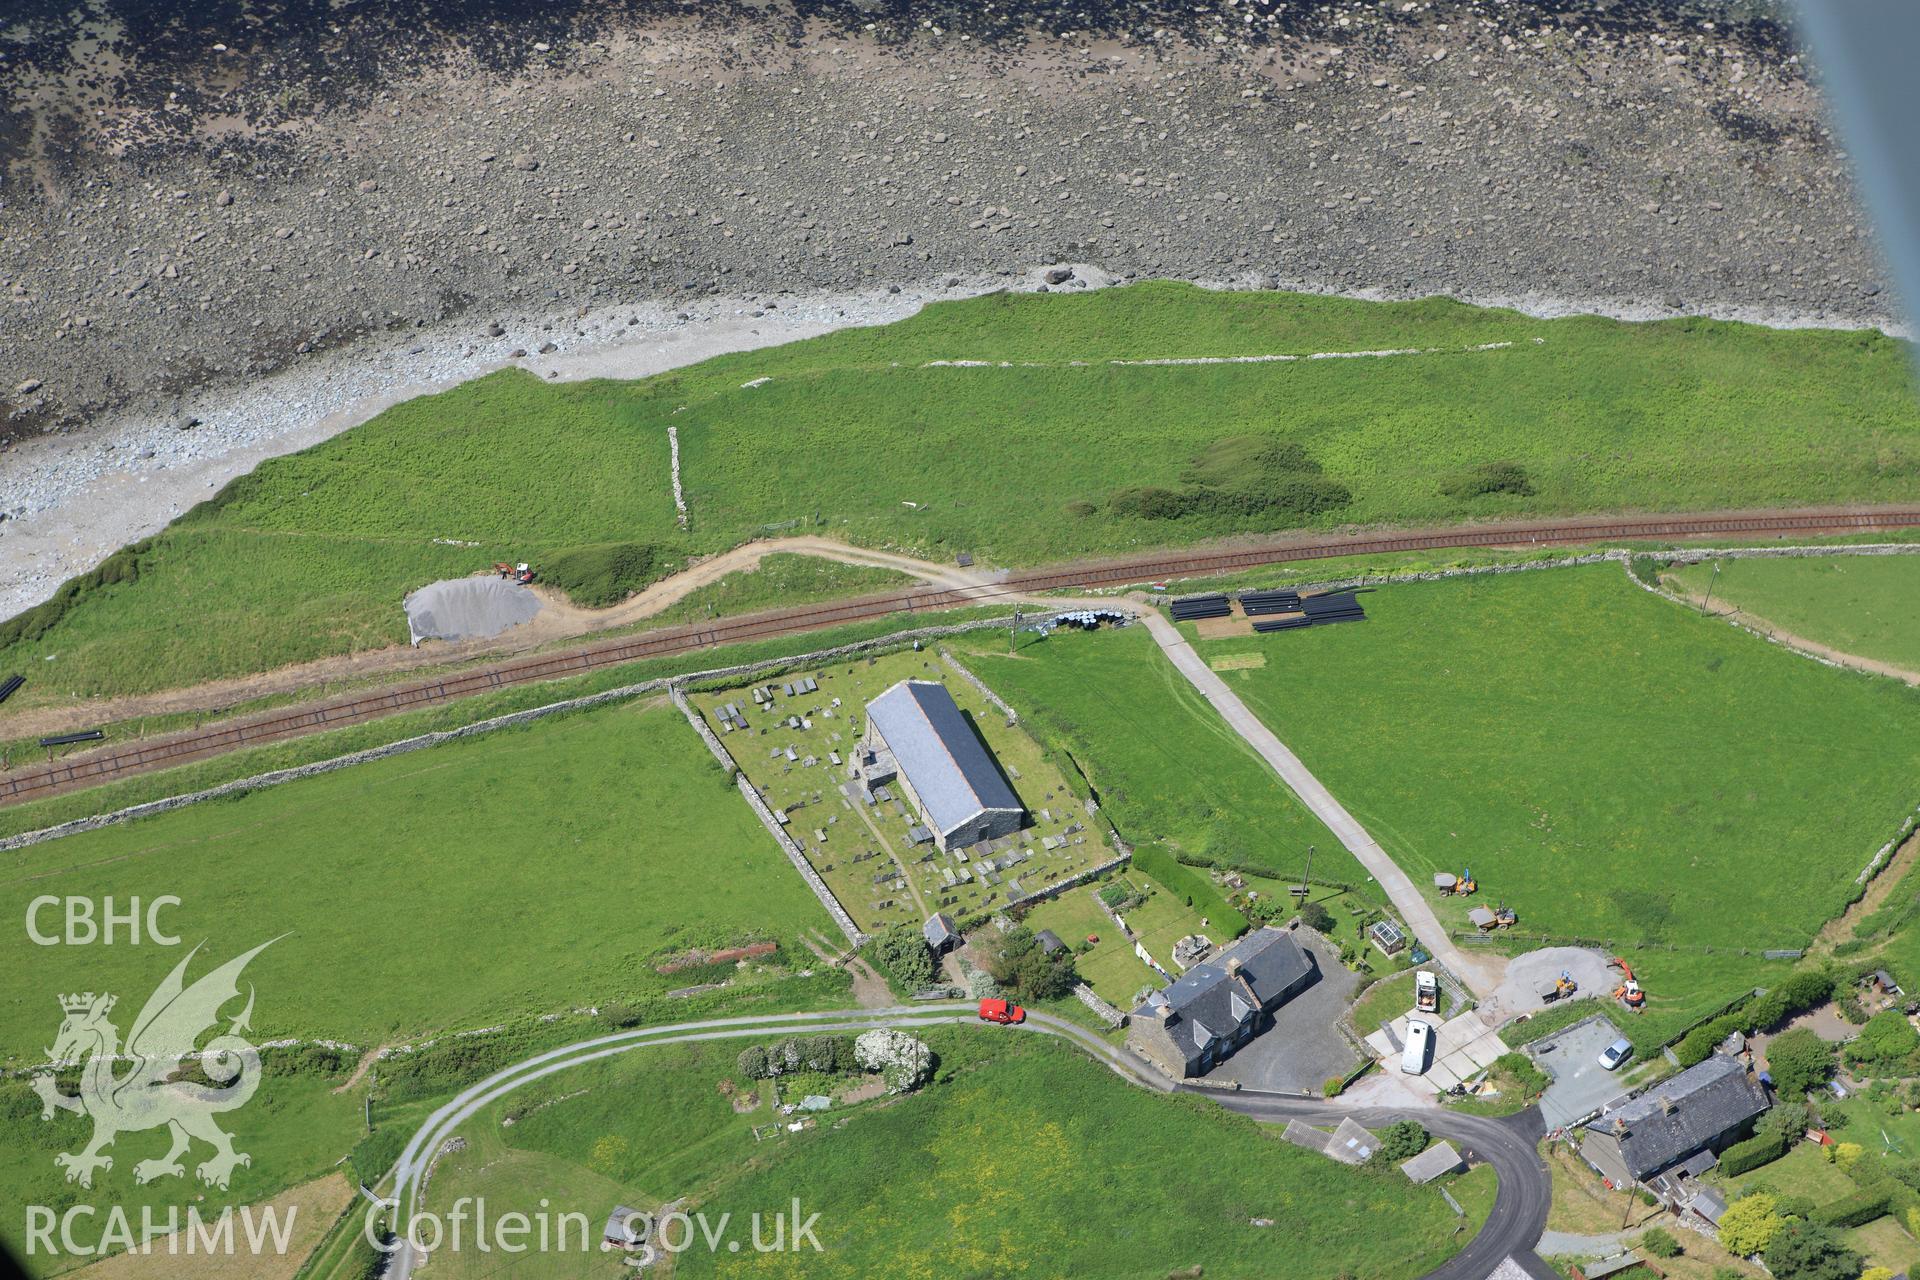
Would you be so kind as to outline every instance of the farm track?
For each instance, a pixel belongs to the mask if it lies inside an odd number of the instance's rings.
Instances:
[[[837,604],[795,607],[725,620],[684,624],[635,636],[512,661],[162,737],[146,743],[103,749],[0,776],[0,806],[21,803],[234,750],[342,727],[515,685],[562,678],[622,664],[861,622],[901,613],[933,612],[998,600],[1018,602],[1044,592],[1129,585],[1166,578],[1207,576],[1290,561],[1474,547],[1499,548],[1780,534],[1827,535],[1920,527],[1920,506],[1604,517],[1296,538],[1230,549],[1094,561],[1008,574],[996,582],[967,587],[929,587],[862,597]]]

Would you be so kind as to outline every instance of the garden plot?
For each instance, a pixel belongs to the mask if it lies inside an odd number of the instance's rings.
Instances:
[[[1174,942],[1193,933],[1206,933],[1196,912],[1142,875],[1116,876],[1104,883],[1070,891],[1034,907],[1022,919],[1033,931],[1049,930],[1077,952],[1075,969],[1100,997],[1123,1009],[1131,1008],[1142,988],[1164,986],[1168,978],[1154,971],[1134,950],[1134,944],[1100,905],[1101,898],[1122,912],[1122,917],[1168,976],[1178,977],[1182,971],[1172,956]]]
[[[868,932],[942,911],[963,916],[1002,908],[1112,858],[1102,832],[1039,746],[931,652],[904,652],[806,670],[754,685],[694,693],[690,698],[859,927]],[[906,678],[942,681],[981,733],[1029,814],[1030,825],[1012,836],[944,853],[922,833],[923,821],[900,786],[885,787],[888,798],[869,804],[847,768],[866,725],[865,704],[892,685]]]

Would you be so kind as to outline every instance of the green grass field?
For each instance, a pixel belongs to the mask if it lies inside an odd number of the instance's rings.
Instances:
[[[1015,656],[991,647],[984,632],[965,659],[973,670],[1024,713],[1030,728],[1079,768],[1098,795],[1104,813],[1126,839],[1137,844],[1157,839],[1175,850],[1297,874],[1304,869],[1306,846],[1315,845],[1315,877],[1358,882],[1365,873],[1333,836],[1172,667],[1141,626],[1089,635],[1064,630],[1044,639],[1023,636]]]
[[[168,687],[403,640],[399,598],[412,587],[505,560],[549,561],[574,548],[637,543],[650,574],[763,533],[801,527],[946,558],[959,549],[1007,565],[1312,523],[1448,520],[1519,513],[1884,500],[1908,497],[1920,465],[1920,425],[1902,344],[1873,332],[1777,331],[1694,318],[1635,325],[1593,318],[1542,320],[1440,300],[1382,303],[1147,284],[1082,296],[998,296],[936,305],[904,322],[721,359],[635,383],[551,384],[511,371],[400,405],[344,435],[262,467],[190,513],[0,650],[0,667],[37,673],[21,702]],[[1241,438],[1285,446],[1282,483],[1162,519],[1108,500],[1132,485],[1191,491],[1189,467],[1211,444]],[[1111,364],[1115,361],[1431,348],[1432,355],[1200,365]],[[678,427],[691,528],[676,526],[665,433]],[[1296,490],[1343,486],[1350,500],[1298,505]],[[1008,361],[988,367],[929,366],[939,360]]]
[[[1699,564],[1676,570],[1672,575],[1685,589],[1702,596],[1711,588],[1714,607],[1734,606],[1789,633],[1846,652],[1920,673],[1920,555],[1895,555],[1721,560]]]
[[[832,930],[824,912],[673,708],[655,701],[559,717],[39,845],[0,857],[0,911],[19,924],[38,895],[182,899],[164,920],[189,945],[207,941],[206,961],[222,960],[284,933],[246,972],[259,994],[252,1025],[259,1036],[327,1037],[364,1045],[608,1000],[657,994],[683,982],[652,971],[657,953],[747,938],[780,940],[802,965],[812,961],[796,938],[810,929]],[[37,1060],[59,1022],[56,992],[92,989],[118,992],[128,1019],[180,955],[155,946],[38,947],[16,926],[0,956],[0,1061]]]
[[[738,1115],[716,1086],[734,1070],[728,1046],[642,1051],[538,1083],[469,1121],[470,1145],[435,1177],[429,1207],[443,1210],[454,1195],[485,1195],[493,1212],[530,1207],[539,1195],[588,1215],[596,1232],[615,1201],[644,1209],[683,1196],[712,1222],[729,1212],[742,1252],[695,1250],[678,1255],[675,1274],[922,1277],[1007,1274],[1161,1277],[1178,1268],[1202,1266],[1207,1276],[1322,1277],[1345,1273],[1389,1280],[1420,1274],[1456,1250],[1455,1217],[1434,1188],[1409,1189],[1398,1174],[1354,1171],[1282,1143],[1278,1135],[1200,1101],[1147,1094],[1064,1046],[991,1030],[957,1029],[927,1035],[941,1058],[941,1078],[915,1096],[831,1110],[814,1129],[753,1139],[751,1129],[777,1120],[764,1108]],[[822,1251],[756,1256],[747,1244],[749,1214],[786,1209],[797,1195],[805,1214],[817,1213]],[[565,1276],[604,1274],[605,1260],[598,1256],[527,1262],[515,1274]],[[487,1260],[441,1254],[450,1276],[479,1277]],[[1480,1210],[1487,1188],[1468,1183],[1464,1200]],[[509,1105],[521,1115],[510,1128],[500,1124]],[[1252,1218],[1272,1218],[1281,1226],[1253,1227]]]
[[[1702,1011],[1759,979],[1765,963],[1739,950],[1801,946],[1847,902],[1855,876],[1914,806],[1920,694],[1888,680],[1828,669],[1640,590],[1614,565],[1390,587],[1365,597],[1369,621],[1273,636],[1267,666],[1222,675],[1418,882],[1470,865],[1482,887],[1478,902],[1505,902],[1519,911],[1520,931],[1677,947],[1629,954],[1647,973],[1652,1023]],[[1441,919],[1461,928],[1466,905],[1442,899]],[[1239,641],[1200,643],[1202,655],[1246,646]]]

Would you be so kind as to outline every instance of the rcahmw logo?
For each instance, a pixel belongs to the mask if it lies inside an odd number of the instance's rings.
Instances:
[[[193,1170],[199,1183],[225,1191],[236,1168],[252,1165],[216,1119],[245,1105],[258,1089],[261,1071],[258,1049],[246,1038],[255,997],[249,985],[244,1006],[220,1032],[221,1009],[240,997],[239,975],[270,939],[189,984],[185,974],[199,947],[178,963],[145,1002],[123,1041],[111,1015],[118,1000],[113,994],[88,992],[58,997],[63,1017],[54,1045],[46,1051],[48,1064],[32,1081],[43,1102],[42,1120],[53,1120],[62,1111],[92,1119],[94,1132],[81,1149],[53,1157],[68,1181],[92,1189],[97,1175],[113,1170],[115,1161],[107,1152],[120,1135],[165,1127],[171,1143],[164,1153],[132,1164],[133,1180],[141,1185],[186,1175],[186,1157],[198,1141],[212,1150]],[[28,1251],[41,1247],[82,1254],[134,1243],[133,1223],[123,1208],[80,1205],[58,1212],[47,1206],[28,1207]],[[210,1218],[189,1207],[184,1240],[214,1248],[235,1242],[230,1209]],[[282,1239],[293,1223],[290,1209],[283,1226],[272,1213],[242,1214],[249,1242]],[[75,1234],[84,1222],[96,1219],[103,1223],[102,1243],[88,1250]],[[60,1074],[78,1067],[78,1093],[63,1093]],[[199,1042],[207,1031],[216,1032],[203,1046]]]
[[[133,1215],[117,1204],[104,1210],[83,1204],[59,1212],[48,1206],[28,1206],[25,1238],[28,1255],[54,1254],[80,1257],[123,1253],[224,1256],[240,1253],[286,1255],[299,1206],[288,1206],[283,1212],[275,1205],[224,1207],[209,1219],[195,1206],[141,1207],[137,1232]],[[99,1222],[98,1236],[90,1229]]]

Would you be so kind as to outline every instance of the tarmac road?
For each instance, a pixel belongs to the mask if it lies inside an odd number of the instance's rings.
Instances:
[[[1195,1092],[1261,1122],[1282,1124],[1294,1119],[1316,1124],[1332,1123],[1347,1115],[1370,1127],[1409,1117],[1458,1145],[1463,1155],[1492,1164],[1498,1177],[1498,1194],[1486,1224],[1462,1251],[1421,1280],[1483,1280],[1507,1257],[1538,1280],[1556,1280],[1533,1250],[1543,1231],[1550,1200],[1550,1176],[1535,1150],[1543,1125],[1535,1108],[1502,1120],[1432,1110],[1406,1111],[1344,1107],[1334,1102],[1172,1083],[1132,1052],[1113,1046],[1087,1029],[1044,1013],[1032,1012],[1019,1030],[1057,1037],[1090,1054],[1133,1084],[1159,1092]],[[975,1008],[969,1002],[941,1002],[918,1006],[718,1019],[635,1029],[550,1050],[502,1070],[467,1088],[432,1114],[409,1143],[396,1166],[392,1202],[408,1206],[417,1197],[439,1148],[476,1111],[528,1083],[580,1064],[652,1045],[806,1032],[849,1031],[975,1021]],[[396,1251],[386,1273],[390,1280],[408,1280],[418,1260],[410,1247]]]

